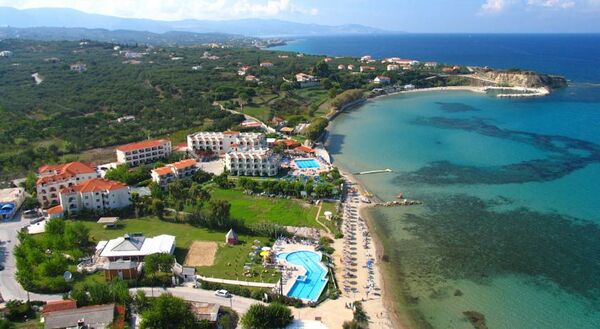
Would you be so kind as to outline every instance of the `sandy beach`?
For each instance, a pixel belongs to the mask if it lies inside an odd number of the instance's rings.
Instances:
[[[368,100],[374,100],[382,97],[386,97],[401,94],[418,93],[440,91],[465,91],[484,94],[491,90],[511,90],[519,93],[500,94],[495,97],[507,98],[518,97],[534,97],[547,96],[551,92],[546,88],[505,87],[495,87],[489,86],[485,87],[467,86],[446,86],[444,87],[418,88],[418,89],[405,90],[388,93],[371,98]]]
[[[386,292],[381,259],[383,252],[381,244],[377,241],[364,210],[373,204],[364,202],[367,198],[368,192],[350,173],[341,170],[342,174],[346,179],[350,190],[342,209],[344,238],[336,240],[334,246],[336,250],[341,250],[335,256],[336,272],[336,278],[339,284],[342,295],[345,299],[361,301],[369,317],[369,328],[407,328],[402,323],[393,307],[394,303],[392,295]],[[344,277],[344,273],[351,273],[354,277]],[[355,244],[350,244],[352,237],[355,237]],[[370,261],[372,266],[366,266]]]

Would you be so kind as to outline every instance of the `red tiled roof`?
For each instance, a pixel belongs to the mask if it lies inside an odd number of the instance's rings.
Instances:
[[[295,148],[294,147],[294,151],[306,153],[314,153],[315,151],[315,150],[309,147],[301,145]]]
[[[154,147],[159,146],[165,143],[169,142],[169,140],[165,139],[158,139],[156,140],[149,140],[127,144],[116,147],[116,151],[117,150],[125,152],[151,147]]]
[[[226,131],[222,133],[225,135],[237,135],[241,133],[238,131]]]
[[[190,167],[195,166],[197,162],[195,159],[186,159],[170,164],[177,169],[182,169]]]
[[[101,178],[96,178],[80,183],[71,187],[65,188],[61,190],[61,193],[86,192],[97,192],[107,190],[116,190],[125,188],[129,187],[126,184]]]
[[[58,205],[53,207],[52,207],[46,210],[48,214],[52,215],[57,214],[59,214],[63,212],[63,210],[62,206]]]
[[[72,177],[79,174],[90,174],[96,172],[96,165],[84,163],[77,161],[64,164],[52,165],[45,165],[39,168],[38,171],[41,174],[50,172],[55,171],[56,175],[52,175],[41,177],[37,180],[36,184],[40,184],[60,180],[66,178]]]
[[[282,140],[278,140],[274,143],[279,144],[283,144],[287,146],[288,147],[295,147],[300,145],[300,143],[294,140],[290,139],[280,139]]]
[[[158,167],[160,168],[155,168],[153,171],[157,173],[159,177],[160,176],[164,176],[173,173],[171,169],[172,168],[166,167]]]
[[[76,301],[72,300],[55,300],[53,301],[48,301],[45,306],[44,304],[43,311],[44,315],[45,314],[49,312],[61,311],[66,310],[76,309],[77,308]],[[54,208],[49,208],[52,209]]]

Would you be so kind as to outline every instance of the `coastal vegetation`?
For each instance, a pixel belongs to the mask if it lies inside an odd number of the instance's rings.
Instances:
[[[153,137],[169,137],[175,143],[184,142],[186,134],[199,130],[245,129],[239,126],[244,116],[220,110],[215,102],[227,108],[252,115],[268,123],[274,116],[287,120],[290,125],[302,122],[315,124],[304,134],[315,139],[324,128],[325,122],[320,118],[361,97],[363,92],[377,86],[372,81],[379,73],[389,77],[392,85],[411,84],[418,88],[476,83],[462,76],[471,73],[461,66],[450,74],[440,74],[447,66],[441,64],[434,68],[417,65],[409,70],[386,71],[386,63],[370,63],[376,70],[362,73],[356,72],[362,64],[358,58],[336,58],[326,63],[322,57],[249,48],[173,47],[166,46],[154,47],[136,44],[118,44],[97,42],[41,41],[6,39],[0,42],[0,48],[12,50],[13,56],[0,60],[0,107],[0,177],[11,178],[23,175],[45,163],[53,163],[76,159],[111,162],[114,156],[111,149],[116,145]],[[499,72],[483,72],[483,79],[491,79],[499,83],[560,86],[562,79],[525,72]],[[321,80],[319,85],[301,89],[293,77],[300,72],[312,74]],[[355,70],[337,70],[337,65],[355,65]],[[38,73],[44,79],[37,84],[31,73]],[[260,62],[272,62],[272,67],[260,67]],[[250,67],[241,75],[237,72],[244,66]],[[252,75],[256,80],[246,81]]]

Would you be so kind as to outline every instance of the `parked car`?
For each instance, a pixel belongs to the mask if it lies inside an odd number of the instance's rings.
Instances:
[[[227,298],[231,297],[231,294],[226,290],[220,289],[222,290],[219,290],[215,291],[215,296],[217,296]]]

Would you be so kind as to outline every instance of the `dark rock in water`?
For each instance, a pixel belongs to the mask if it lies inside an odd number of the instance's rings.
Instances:
[[[463,295],[463,293],[460,289],[456,289],[454,293],[454,297],[455,296],[459,297]]]
[[[466,311],[462,313],[469,321],[473,326],[476,329],[486,329],[488,328],[486,324],[485,317],[484,315],[478,312],[474,311]]]

